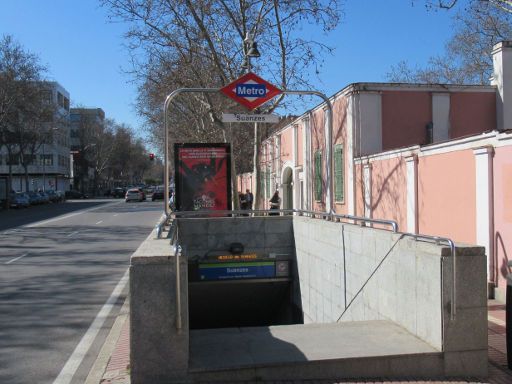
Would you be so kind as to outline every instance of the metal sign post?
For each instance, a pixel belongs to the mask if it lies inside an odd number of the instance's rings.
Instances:
[[[326,195],[326,213],[330,214],[334,211],[333,207],[332,188],[333,184],[332,175],[332,144],[333,122],[332,106],[328,97],[321,92],[313,91],[299,91],[287,90],[281,91],[274,87],[279,92],[274,94],[274,96],[280,93],[294,95],[315,95],[323,99],[326,104],[327,115],[326,144],[326,178],[327,182]],[[167,96],[164,105],[164,159],[164,212],[168,218],[171,214],[168,202],[169,196],[169,121],[168,117],[169,107],[173,99],[182,93],[213,93],[220,92],[223,88],[185,88],[177,89]],[[227,87],[236,86],[238,79]],[[245,103],[236,98],[232,98],[245,105]],[[251,106],[256,104],[256,102],[251,102]],[[266,100],[262,103],[270,99],[265,96]],[[263,84],[261,81],[259,84]]]

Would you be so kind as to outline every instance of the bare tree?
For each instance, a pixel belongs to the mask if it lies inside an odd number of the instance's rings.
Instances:
[[[472,3],[479,3],[492,6],[503,11],[507,12],[512,13],[512,0],[471,0]],[[441,9],[445,9],[449,10],[455,7],[458,4],[462,2],[458,0],[427,0],[426,4],[428,8],[429,7],[436,7]]]
[[[492,62],[491,51],[493,46],[500,41],[512,39],[512,14],[503,8],[508,1],[486,1],[474,0],[469,3],[467,7],[461,9],[454,16],[454,22],[455,26],[454,33],[446,45],[444,54],[430,58],[428,64],[424,67],[410,67],[407,62],[403,61],[392,67],[387,76],[390,81],[399,82],[442,83],[469,84],[487,84],[492,74]],[[454,1],[439,1],[435,5],[445,8],[451,8],[458,2]],[[503,3],[501,7],[497,3]]]
[[[41,143],[41,137],[39,133],[40,122],[45,114],[45,106],[42,98],[43,84],[41,80],[46,68],[41,65],[37,56],[25,50],[12,36],[7,35],[0,38],[0,151],[5,147],[8,158],[9,173],[8,188],[12,190],[12,166],[15,159],[24,167],[26,176],[27,190],[28,184],[27,167],[34,159],[37,148]]]
[[[220,88],[237,78],[246,70],[242,68],[246,54],[243,42],[248,34],[254,37],[263,53],[262,59],[255,61],[253,69],[283,89],[312,88],[312,83],[305,70],[321,64],[323,54],[332,50],[321,41],[305,37],[301,30],[303,24],[311,24],[326,33],[336,27],[340,18],[340,0],[149,0],[136,2],[129,0],[102,0],[103,5],[108,6],[114,18],[130,22],[131,28],[127,35],[130,50],[134,53],[132,75],[139,85],[138,111],[146,118],[156,142],[161,143],[162,105],[166,95],[177,88]],[[259,138],[247,130],[223,126],[219,113],[239,110],[239,106],[219,95],[194,94],[177,100],[173,106],[171,140],[179,142],[194,140],[205,142],[231,142],[233,147],[243,144],[242,149],[234,153],[233,165],[239,164],[242,158],[247,158],[252,162],[251,152],[260,147],[251,137]],[[265,112],[274,110],[282,101],[282,96],[265,105]],[[141,51],[145,53],[141,60]]]

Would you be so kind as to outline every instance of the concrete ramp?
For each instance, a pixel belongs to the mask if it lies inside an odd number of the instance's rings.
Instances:
[[[390,377],[403,378],[407,377],[426,378],[440,377],[444,374],[442,353],[397,325],[388,321],[360,321],[356,322],[259,327],[194,330],[190,332],[189,377],[196,381],[213,381],[224,382],[244,380],[282,380]]]

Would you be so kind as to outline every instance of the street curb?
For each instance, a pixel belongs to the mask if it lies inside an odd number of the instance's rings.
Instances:
[[[85,384],[99,384],[101,381],[105,372],[110,359],[115,349],[123,327],[129,316],[129,298],[127,298],[124,303],[108,335],[99,353],[97,358],[90,371],[84,383]]]

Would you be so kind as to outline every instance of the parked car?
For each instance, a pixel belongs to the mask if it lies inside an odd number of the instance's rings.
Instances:
[[[45,192],[41,191],[36,193],[40,194],[39,195],[43,204],[45,203],[49,203],[50,202],[50,198],[48,194]]]
[[[65,201],[65,194],[64,192],[60,190],[57,190],[55,191],[57,195],[59,200],[57,201]]]
[[[30,191],[26,193],[29,199],[30,206],[31,205],[43,204],[42,203],[42,199],[40,195],[36,192],[34,191]]]
[[[160,199],[162,199],[163,201],[164,195],[164,188],[163,186],[159,186],[155,188],[151,197],[151,200],[154,201]]]
[[[15,192],[17,193],[11,193],[9,198],[10,202],[10,208],[24,208],[29,207],[30,204],[28,196],[24,193],[20,192]]]
[[[138,188],[138,190],[142,193],[143,201],[146,201],[146,193],[144,189],[142,188]]]
[[[130,189],[126,192],[125,199],[126,202],[133,201],[137,201],[141,202],[145,199],[144,194],[140,189],[136,188],[131,188],[133,189]]]
[[[88,197],[88,195],[76,190],[69,190],[65,192],[65,198],[68,199],[84,199]]]
[[[113,190],[112,195],[115,198],[121,198],[125,197],[127,191],[126,189],[121,187],[118,187]]]
[[[55,192],[57,191],[51,190],[46,190],[45,192],[48,196],[50,201],[54,203],[59,202],[60,200],[60,196]]]
[[[44,191],[49,195],[51,203],[52,202],[60,202],[64,200],[64,193],[63,191],[49,190]]]

